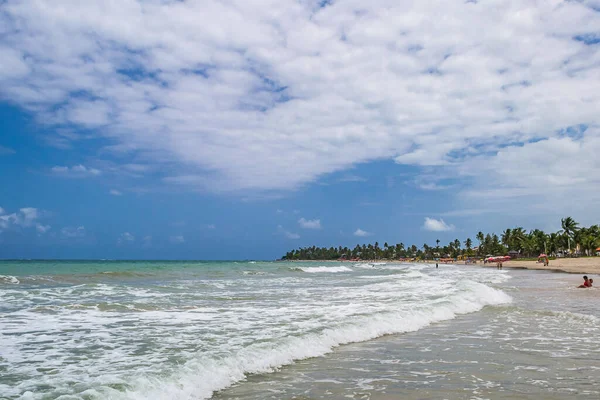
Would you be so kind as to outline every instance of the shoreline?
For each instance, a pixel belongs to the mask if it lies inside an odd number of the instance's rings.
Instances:
[[[539,263],[535,261],[527,261],[511,260],[503,263],[503,268],[537,270],[541,270],[566,273],[571,274],[593,274],[600,275],[600,257],[595,257],[591,258],[568,258],[552,260],[550,261],[548,266],[544,266],[543,263]],[[497,268],[493,262],[492,264],[471,264],[484,267]]]
[[[503,269],[509,268],[514,269],[541,270],[573,274],[591,274],[600,275],[600,257],[584,258],[563,258],[550,261],[549,265],[545,266],[541,263],[534,261],[521,261],[517,259],[504,262]],[[297,262],[352,263],[424,263],[437,263],[441,265],[462,265],[486,268],[496,268],[496,263],[483,264],[482,262],[467,264],[463,261],[452,262],[446,263],[433,260],[407,261],[397,260],[379,259],[381,260],[339,261],[341,260],[288,260],[285,262]]]

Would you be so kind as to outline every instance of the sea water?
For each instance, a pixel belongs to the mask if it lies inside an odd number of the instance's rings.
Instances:
[[[415,264],[236,262],[0,262],[0,398],[19,399],[273,399],[512,398],[598,398],[600,394],[600,291],[573,288],[580,282],[571,275],[462,266]]]

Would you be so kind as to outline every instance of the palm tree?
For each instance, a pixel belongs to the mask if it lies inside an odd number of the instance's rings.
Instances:
[[[509,249],[507,250],[511,250],[512,230],[509,228],[502,233],[501,238],[502,244],[503,244]]]
[[[511,244],[510,246],[512,249],[520,251],[523,250],[523,243],[525,240],[527,235],[526,234],[525,230],[521,227],[517,227],[512,230],[511,235]]]
[[[593,255],[597,247],[598,241],[597,237],[596,237],[592,235],[586,235],[586,236],[582,238],[581,243],[582,247],[586,254],[587,255]]]
[[[467,238],[464,243],[466,248],[466,251],[467,255],[471,256],[472,240],[469,238]]]
[[[561,220],[561,225],[564,233],[567,238],[568,244],[568,248],[569,254],[571,253],[570,242],[571,238],[578,229],[578,225],[580,225],[571,217],[567,217],[562,219]]]

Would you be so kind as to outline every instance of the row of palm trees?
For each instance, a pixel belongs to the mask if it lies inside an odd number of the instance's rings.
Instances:
[[[431,259],[441,257],[482,257],[486,255],[506,255],[510,252],[515,252],[524,257],[535,257],[542,253],[553,255],[561,254],[567,256],[575,254],[594,255],[600,243],[600,229],[597,224],[589,227],[581,227],[571,216],[561,219],[561,231],[548,234],[536,228],[528,232],[522,227],[505,229],[501,235],[478,232],[475,238],[478,242],[476,247],[470,237],[462,242],[457,239],[441,247],[440,240],[436,240],[436,246],[431,246],[424,244],[420,248],[415,245],[407,246],[403,243],[393,244],[384,243],[381,247],[377,241],[373,244],[358,244],[352,249],[340,246],[336,247],[305,247],[290,251],[281,259],[292,260],[333,260],[341,258],[348,259],[354,258],[367,259],[393,259],[419,257],[423,259]]]

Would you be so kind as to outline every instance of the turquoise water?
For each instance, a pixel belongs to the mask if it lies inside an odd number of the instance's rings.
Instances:
[[[599,291],[573,289],[577,280],[568,275],[444,265],[438,269],[428,264],[382,264],[248,262],[35,261],[27,262],[0,262],[0,399],[124,399],[401,398],[547,398],[575,397],[596,398],[600,392],[600,347],[592,337],[600,337]]]

